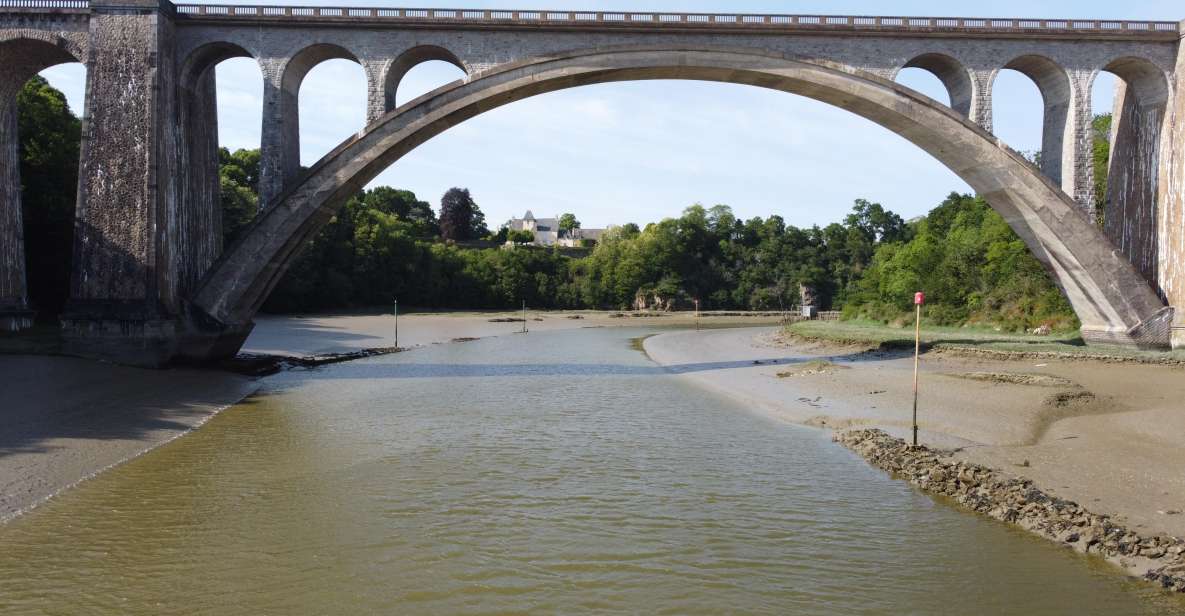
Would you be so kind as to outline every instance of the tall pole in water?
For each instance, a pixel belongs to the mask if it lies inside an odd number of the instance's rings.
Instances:
[[[695,306],[695,310],[696,330],[698,331],[700,330],[699,309],[699,300],[697,297],[694,301]]]
[[[915,322],[915,354],[913,384],[912,438],[912,444],[916,447],[918,443],[918,427],[917,418],[918,396],[918,379],[920,348],[920,317],[922,305],[924,304],[925,297],[923,292],[916,292],[914,300],[916,309]]]
[[[527,308],[526,303],[524,298],[523,303],[523,326],[522,333],[528,333],[527,322]]]
[[[399,347],[398,337],[399,333],[398,322],[398,303],[396,298],[394,301],[394,322],[395,338],[394,345],[396,349]]]

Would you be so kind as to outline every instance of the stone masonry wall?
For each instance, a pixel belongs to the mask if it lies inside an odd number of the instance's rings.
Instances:
[[[1175,80],[1175,90],[1168,107],[1160,156],[1160,180],[1159,185],[1158,236],[1159,286],[1168,303],[1176,308],[1172,334],[1173,348],[1185,348],[1185,41],[1179,47],[1174,76]]]
[[[156,65],[159,59],[158,38],[158,16],[153,12],[95,12],[90,21],[92,57],[88,67],[87,107],[88,113],[81,176],[74,256],[75,268],[69,312],[99,316],[112,311],[141,315],[158,313],[158,230],[161,223],[155,167],[159,148],[156,107],[159,102]]]
[[[1157,285],[1157,196],[1158,156],[1164,107],[1160,105],[1143,105],[1137,98],[1133,89],[1125,86],[1119,80],[1116,91],[1112,130],[1110,168],[1108,173],[1104,228],[1107,235],[1150,284]]]

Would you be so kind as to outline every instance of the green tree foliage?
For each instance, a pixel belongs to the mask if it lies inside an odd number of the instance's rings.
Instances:
[[[575,215],[571,213],[564,213],[559,219],[559,230],[565,233],[569,233],[575,229],[581,228],[581,224],[577,219]]]
[[[439,225],[442,237],[447,240],[458,241],[478,239],[489,235],[489,230],[485,224],[484,215],[476,203],[472,198],[468,189],[454,188],[448,189],[441,200],[441,209]]]
[[[1104,223],[1107,183],[1111,142],[1112,113],[1096,114],[1092,121],[1092,162],[1094,178],[1095,206],[1096,218],[1100,228]]]
[[[927,294],[929,319],[940,324],[984,323],[1011,329],[1029,328],[1044,323],[1063,328],[1077,325],[1070,306],[1038,261],[1031,255],[1022,241],[981,198],[952,193],[941,205],[916,224],[913,237],[907,241],[884,241],[877,248],[869,266],[856,283],[844,308],[846,315],[885,320],[892,320],[910,313],[914,291],[923,291]]]
[[[258,187],[260,168],[260,153],[258,149],[250,150],[239,149],[232,153],[226,148],[219,148],[219,171],[220,193],[222,213],[222,232],[224,247],[233,242],[254,217],[259,209],[258,198]]]
[[[70,110],[64,95],[39,76],[33,76],[17,94],[22,211],[26,254],[26,275],[29,297],[41,320],[53,320],[60,314],[68,295],[81,136],[81,122]]]
[[[506,236],[506,240],[517,244],[529,244],[534,242],[535,237],[533,232],[526,230],[508,230]]]
[[[437,222],[430,207],[407,191],[381,187],[356,194],[305,248],[264,306],[267,311],[287,312],[388,304],[394,297],[408,305],[447,308],[515,308],[524,301],[537,308],[628,308],[640,291],[687,304],[698,298],[703,308],[773,310],[797,304],[800,284],[813,286],[824,308],[843,305],[849,315],[893,320],[908,311],[913,292],[924,289],[931,298],[931,317],[943,323],[989,322],[1022,328],[1042,321],[1064,326],[1074,320],[1067,303],[1020,240],[982,200],[954,193],[920,222],[909,224],[879,204],[858,199],[841,223],[803,229],[788,225],[778,216],[740,221],[727,205],[689,207],[679,216],[641,227],[631,223],[607,230],[591,252],[578,259],[556,248],[521,246],[513,249],[465,247],[449,240],[477,238],[476,207],[467,189],[451,189],[442,200],[442,215]],[[224,165],[247,170],[225,169],[223,175],[237,186],[251,186],[251,167],[224,157]],[[495,239],[531,243],[533,233],[502,228]]]

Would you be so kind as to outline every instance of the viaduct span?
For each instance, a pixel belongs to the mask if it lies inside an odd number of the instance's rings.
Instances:
[[[214,359],[235,353],[250,330],[253,316],[302,244],[323,226],[348,196],[420,143],[469,118],[524,97],[587,84],[640,79],[691,79],[747,84],[802,95],[849,110],[894,131],[951,168],[1001,213],[1061,286],[1079,316],[1087,341],[1164,348],[1185,345],[1185,26],[1177,22],[634,13],[189,5],[153,0],[0,0],[0,328],[14,330],[30,324],[22,237],[16,93],[32,75],[52,65],[79,61],[87,67],[86,106],[69,303],[61,317],[70,352],[144,364]],[[255,58],[264,73],[260,214],[235,245],[220,246],[214,65],[233,56]],[[299,168],[298,92],[303,77],[319,62],[340,57],[361,64],[368,81],[367,127],[305,171]],[[1044,99],[1044,125],[1039,169],[992,136],[992,82],[1001,69],[1016,69],[1034,80]],[[1104,227],[1094,223],[1090,85],[1102,70],[1119,76]],[[404,74],[426,60],[445,60],[464,70],[467,77],[396,108],[394,94]],[[891,81],[907,66],[933,72],[949,91],[950,107]]]

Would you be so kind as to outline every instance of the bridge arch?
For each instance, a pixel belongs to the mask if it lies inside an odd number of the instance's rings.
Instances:
[[[420,45],[405,51],[388,65],[383,76],[383,89],[385,105],[384,112],[389,112],[397,108],[397,90],[405,75],[417,66],[425,62],[436,61],[443,61],[453,65],[468,75],[469,70],[456,54],[443,47],[435,45]]]
[[[904,64],[901,68],[918,68],[928,71],[940,80],[947,90],[950,102],[950,108],[969,118],[975,94],[975,86],[971,73],[963,64],[953,57],[942,53],[924,53],[913,58]]]
[[[290,57],[283,65],[280,75],[277,117],[282,118],[282,129],[280,163],[285,187],[299,175],[301,139],[300,141],[299,96],[301,87],[305,79],[313,69],[324,62],[337,59],[346,60],[357,64],[365,70],[365,66],[356,54],[342,46],[330,43],[314,43],[303,48]],[[374,78],[367,72],[367,81]]]
[[[62,64],[86,62],[85,49],[66,38],[45,32],[20,30],[0,43],[0,113],[0,158],[8,163],[0,166],[0,314],[0,329],[19,329],[32,325],[35,308],[41,317],[56,318],[68,298],[72,255],[72,232],[77,216],[78,203],[73,197],[54,202],[60,206],[26,212],[22,197],[23,187],[49,189],[45,184],[58,184],[66,164],[54,165],[54,176],[43,171],[37,186],[30,184],[31,177],[22,178],[18,97],[23,87],[41,71]],[[67,187],[66,192],[76,193],[75,187]]]
[[[468,80],[444,86],[392,111],[326,155],[254,222],[245,235],[212,267],[190,302],[190,341],[184,353],[206,358],[235,351],[250,330],[250,321],[302,245],[327,223],[345,201],[388,166],[435,135],[481,113],[530,96],[595,83],[651,79],[683,79],[747,84],[798,94],[851,111],[897,133],[929,153],[970,184],[1007,220],[1064,290],[1083,323],[1083,333],[1091,341],[1164,343],[1159,327],[1172,313],[1065,194],[1026,161],[958,112],[885,79],[830,62],[800,59],[753,49],[712,48],[628,47],[574,51],[508,64]]]
[[[1073,175],[1073,169],[1063,169],[1063,162],[1072,165],[1072,157],[1063,157],[1064,143],[1073,143],[1072,133],[1067,140],[1066,132],[1074,130],[1068,123],[1072,94],[1070,79],[1067,71],[1053,60],[1043,55],[1027,54],[1015,58],[1004,65],[1004,69],[1014,70],[1028,77],[1036,86],[1042,97],[1043,107],[1040,168],[1055,184],[1062,185],[1062,179],[1066,174]]]
[[[223,62],[238,58],[249,58],[258,71],[262,82],[262,71],[256,54],[238,43],[227,41],[215,41],[199,46],[180,61],[177,82],[177,107],[179,135],[179,163],[177,171],[178,213],[170,222],[176,227],[173,231],[185,248],[184,256],[175,254],[180,289],[184,292],[194,287],[204,272],[220,253],[223,246],[222,240],[228,222],[223,217],[219,177],[219,122],[216,69]]]

